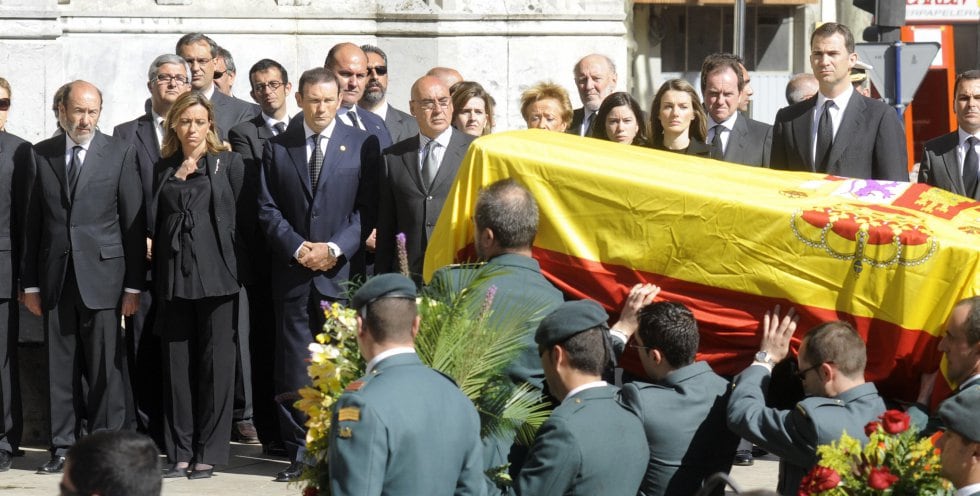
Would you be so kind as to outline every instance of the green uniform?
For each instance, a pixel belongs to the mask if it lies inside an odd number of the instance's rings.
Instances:
[[[920,435],[925,437],[930,436],[944,427],[940,418],[936,415],[930,415],[927,407],[919,404],[914,404],[908,408],[907,412],[911,419],[912,424],[920,430]],[[968,379],[953,392],[953,396],[973,385],[980,385],[980,375],[976,375]]]
[[[672,372],[656,385],[639,382],[625,384],[620,393],[620,401],[637,414],[643,423],[649,448],[650,458],[639,494],[643,496],[660,495],[687,495],[697,493],[705,479],[718,472],[729,473],[739,438],[728,429],[726,422],[726,409],[731,388],[728,381],[714,373],[706,362],[695,362]]]
[[[517,495],[540,496],[578,495],[585,496],[635,496],[645,472],[649,455],[641,422],[636,416],[617,403],[615,399],[618,389],[607,385],[583,390],[564,400],[540,428],[526,463],[515,481],[514,489]]]
[[[331,494],[335,496],[350,495],[482,495],[486,490],[480,441],[480,422],[474,406],[450,379],[424,365],[413,352],[385,357],[368,375],[349,385],[334,408],[328,456]]]
[[[866,383],[847,390],[834,398],[820,397],[809,397],[798,403],[794,410],[780,410],[766,407],[764,391],[770,376],[768,369],[761,366],[750,366],[737,377],[728,403],[728,425],[735,433],[781,458],[778,490],[780,494],[795,496],[803,477],[818,461],[816,447],[838,440],[843,432],[863,442],[868,442],[863,426],[876,419],[887,410],[873,383]]]

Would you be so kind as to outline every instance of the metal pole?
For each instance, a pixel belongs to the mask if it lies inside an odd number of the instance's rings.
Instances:
[[[904,107],[901,88],[902,80],[902,74],[901,70],[902,60],[902,48],[903,44],[901,41],[897,41],[892,44],[895,48],[894,53],[895,57],[894,66],[894,72],[895,76],[894,85],[894,93],[895,97],[894,106],[900,120],[903,120]]]
[[[744,58],[745,45],[745,27],[746,5],[746,0],[735,0],[734,9],[733,49],[734,54]]]

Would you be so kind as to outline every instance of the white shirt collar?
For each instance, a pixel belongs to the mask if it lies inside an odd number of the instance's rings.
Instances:
[[[733,129],[735,121],[737,120],[739,112],[735,111],[729,118],[724,121],[720,123],[715,122],[709,114],[708,119],[708,128],[709,130],[719,124],[720,124],[724,127],[729,131]]]
[[[269,116],[263,112],[261,114],[266,126],[275,133],[275,125],[279,123],[284,123],[288,128],[288,113],[285,120],[278,120],[273,117]],[[312,131],[309,132],[312,134]],[[304,124],[305,126],[305,119]]]
[[[326,128],[323,129],[319,134],[324,137],[328,139],[332,136],[332,131],[334,130],[336,122],[336,118],[333,118]],[[309,127],[304,118],[303,122],[304,130],[305,134],[304,135],[307,140],[314,135],[317,134]]]
[[[958,146],[965,147],[965,143],[968,138],[972,136],[980,140],[980,130],[975,134],[969,134],[961,128],[957,130],[958,138]]]
[[[846,107],[854,92],[853,86],[848,85],[844,92],[832,99],[830,99],[818,92],[816,103],[816,112],[818,113],[822,111],[822,107],[827,100],[833,100],[837,108],[842,112]]]
[[[65,151],[66,155],[72,153],[72,149],[76,146],[81,146],[82,150],[87,153],[87,152],[92,140],[91,139],[84,143],[77,143],[72,139],[68,133],[65,133],[66,140],[65,141]],[[92,137],[94,140],[94,132]]]
[[[365,368],[365,375],[368,375],[372,373],[374,368],[383,360],[392,356],[401,354],[416,353],[415,349],[411,347],[395,347],[381,352],[369,361]]]
[[[956,490],[955,496],[970,496],[980,491],[980,483],[975,483],[963,487]]]
[[[385,99],[374,110],[368,109],[362,107],[360,110],[365,111],[371,112],[380,117],[383,121],[385,120],[390,107],[390,106]]]
[[[215,91],[216,86],[212,83],[210,87],[206,90],[202,90],[200,93],[204,96],[210,101]]]
[[[451,139],[452,133],[452,126],[449,126],[441,133],[433,139],[431,139],[420,133],[420,150],[425,148],[426,145],[431,141],[435,141],[444,148],[448,148],[449,143]]]
[[[563,402],[568,400],[577,394],[585,390],[593,388],[603,387],[609,384],[605,381],[600,380],[584,384],[577,387],[570,391],[562,401]]]

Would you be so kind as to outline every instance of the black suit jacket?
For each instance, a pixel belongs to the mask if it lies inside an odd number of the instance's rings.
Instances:
[[[422,185],[419,167],[419,155],[420,139],[418,135],[398,143],[386,150],[384,154],[385,161],[384,174],[381,181],[375,266],[376,273],[399,271],[395,236],[400,232],[406,235],[408,257],[410,271],[417,276],[421,273],[424,256],[428,241],[467,149],[474,138],[453,128],[451,138],[433,182],[428,189]]]
[[[722,161],[747,165],[768,167],[770,163],[770,153],[772,145],[772,126],[749,118],[739,112],[728,139],[725,152]]]
[[[954,131],[931,140],[925,143],[919,170],[918,182],[929,184],[963,196],[969,196],[964,185],[963,178],[957,158],[956,149],[959,144],[958,132]],[[980,201],[980,189],[973,198]]]
[[[569,134],[580,135],[580,127],[584,119],[584,106],[573,110],[573,117],[571,123],[565,131]],[[587,132],[583,136],[592,136],[593,134],[591,128],[585,131]]]
[[[85,307],[94,310],[116,308],[124,288],[143,289],[145,274],[146,231],[142,190],[135,152],[133,146],[97,131],[89,147],[83,166],[80,170],[74,195],[69,195],[67,189],[64,133],[41,142],[34,146],[33,184],[28,215],[22,273],[22,287],[40,287],[43,308],[47,310],[55,308],[60,298],[69,259],[73,262],[79,292]]]
[[[415,118],[409,114],[395,108],[389,105],[387,113],[384,122],[390,134],[393,143],[397,143],[418,134],[419,130],[417,122]]]
[[[235,126],[240,123],[250,119],[261,113],[261,109],[257,105],[223,94],[215,88],[210,100],[214,108],[215,119],[219,136],[223,140],[227,140],[229,131]]]
[[[237,279],[238,265],[236,254],[236,226],[238,198],[242,189],[244,167],[240,154],[229,151],[205,155],[206,170],[211,186],[211,223],[215,230],[222,260],[198,260],[198,263],[223,263]],[[162,186],[170,179],[181,165],[184,158],[180,151],[169,157],[162,159],[155,165],[153,187],[155,202],[160,194]],[[168,298],[174,281],[169,276],[168,264],[175,263],[158,255],[154,260],[154,281],[157,298]],[[160,224],[164,219],[157,217],[154,232],[154,246],[172,245],[171,233]],[[168,250],[160,249],[154,252],[164,253]]]
[[[32,162],[31,144],[16,136],[0,130],[0,299],[16,299],[18,287],[17,283],[22,242],[22,235],[30,189]]]
[[[377,182],[380,166],[380,149],[377,138],[351,126],[335,125],[329,140],[317,184],[311,186],[306,151],[307,142],[303,122],[291,123],[286,132],[267,141],[263,153],[259,198],[259,221],[272,254],[268,261],[272,266],[272,287],[275,298],[291,298],[305,293],[311,280],[320,294],[334,298],[343,298],[345,293],[343,285],[351,274],[349,260],[358,253],[367,235],[374,227],[377,205]],[[306,240],[316,242],[335,242],[343,253],[337,264],[328,272],[314,272],[300,265],[293,256],[296,249]]]
[[[147,227],[151,229],[155,221],[155,205],[152,201],[153,197],[153,173],[155,164],[160,160],[160,145],[157,140],[152,115],[148,113],[133,120],[116,126],[113,131],[113,136],[133,146],[136,152],[136,156],[139,167],[140,180],[142,184]]]
[[[274,133],[266,125],[264,118],[261,113],[255,117],[236,126],[229,131],[229,138],[233,151],[241,155],[244,166],[244,177],[242,191],[239,197],[238,220],[238,232],[242,245],[238,251],[240,272],[239,277],[241,283],[247,285],[257,281],[267,281],[270,275],[268,260],[269,251],[258,222],[258,198],[263,149],[266,141],[274,137]]]
[[[811,132],[817,96],[804,101],[781,109],[776,115],[772,140],[771,167],[777,169],[820,172],[843,177],[900,181],[908,182],[906,142],[903,128],[894,109],[883,102],[865,97],[855,92],[848,103],[829,154],[827,171],[817,170],[813,163],[811,151]]]

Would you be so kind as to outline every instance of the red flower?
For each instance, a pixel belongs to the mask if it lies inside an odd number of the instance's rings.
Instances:
[[[798,492],[799,496],[808,496],[832,489],[838,486],[841,481],[840,476],[836,471],[830,468],[817,465],[803,478]]]
[[[864,428],[864,433],[865,431],[866,436],[870,437],[877,429],[881,424],[880,422],[876,421],[872,421],[867,424]]]
[[[898,434],[907,430],[910,425],[910,417],[906,413],[896,410],[889,410],[879,417],[882,426],[885,431],[890,434]]]
[[[884,490],[892,486],[899,478],[891,473],[887,467],[881,466],[883,467],[876,467],[871,470],[868,476],[868,483],[871,488],[879,490]]]
[[[303,491],[302,496],[318,496],[318,488],[314,486],[306,486]]]

